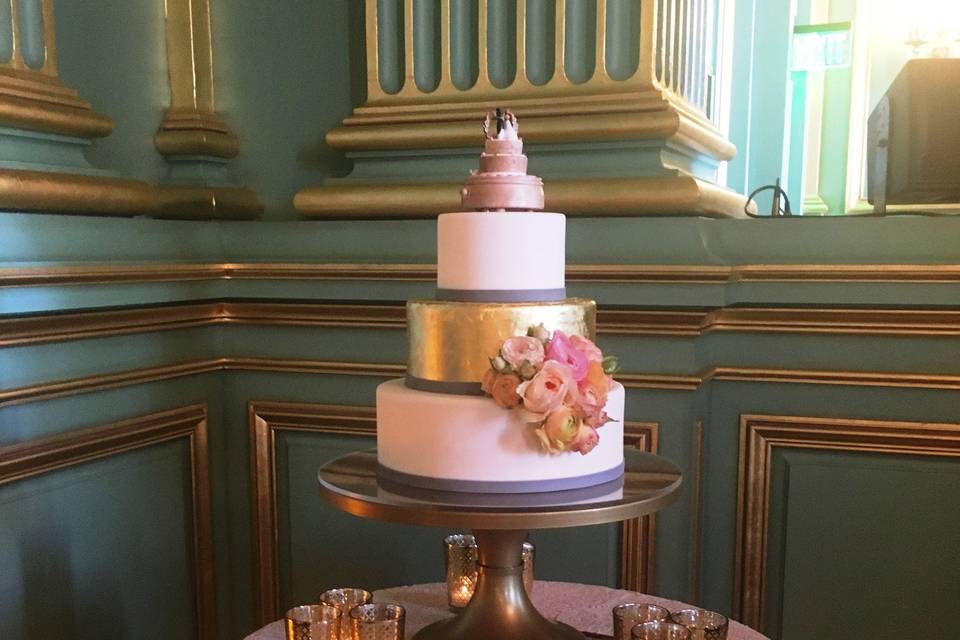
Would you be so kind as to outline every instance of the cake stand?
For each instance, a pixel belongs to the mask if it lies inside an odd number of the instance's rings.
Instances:
[[[377,457],[375,450],[356,452],[338,458],[321,467],[318,473],[321,497],[339,509],[360,517],[417,525],[472,529],[478,545],[478,578],[470,604],[456,617],[431,624],[416,634],[413,640],[488,640],[494,638],[534,640],[584,640],[585,636],[571,627],[545,619],[533,606],[526,594],[522,580],[522,545],[531,529],[559,528],[610,523],[638,517],[658,511],[677,499],[682,475],[675,465],[655,455],[625,448],[625,473],[621,479],[586,489],[530,494],[471,494],[413,489],[385,482],[376,475]]]

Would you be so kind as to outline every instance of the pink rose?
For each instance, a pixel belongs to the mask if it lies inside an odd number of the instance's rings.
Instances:
[[[573,347],[585,355],[590,362],[602,362],[603,358],[602,351],[598,348],[594,342],[587,338],[577,335],[571,335],[569,339]]]
[[[577,432],[569,446],[569,450],[578,452],[582,455],[586,455],[598,445],[599,441],[599,435],[596,429],[585,424],[581,424],[578,429]]]
[[[586,356],[571,343],[570,339],[563,331],[555,331],[546,348],[546,359],[549,361],[555,361],[567,365],[571,370],[574,380],[579,381],[586,377],[589,362]]]
[[[576,403],[578,396],[576,382],[573,378],[569,366],[553,361],[545,361],[542,368],[531,380],[523,382],[517,387],[517,393],[522,397],[524,408],[542,419],[544,415],[557,409],[564,404],[572,406]]]
[[[538,367],[543,363],[545,355],[543,345],[540,341],[535,338],[526,336],[514,336],[506,340],[503,344],[501,348],[500,354],[515,370],[519,370],[524,361],[528,362],[534,367]]]
[[[544,422],[535,432],[545,450],[552,453],[559,453],[567,450],[578,434],[580,429],[580,421],[572,409],[568,406],[563,406],[549,414]]]
[[[517,388],[521,381],[519,376],[511,373],[507,374],[501,374],[490,371],[494,376],[485,375],[481,387],[484,392],[492,396],[495,402],[500,406],[507,409],[511,409],[518,406],[522,401],[520,397],[517,393]]]

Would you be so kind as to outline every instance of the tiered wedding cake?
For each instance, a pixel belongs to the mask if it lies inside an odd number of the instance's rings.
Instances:
[[[542,180],[528,174],[514,115],[498,110],[483,123],[486,140],[479,171],[472,172],[461,192],[464,211],[438,216],[438,287],[436,300],[410,300],[407,305],[409,351],[407,379],[390,381],[377,387],[378,474],[386,480],[428,489],[490,493],[513,493],[563,490],[595,485],[620,478],[623,470],[623,387],[609,377],[616,363],[593,344],[596,309],[593,300],[565,298],[565,216],[543,212]]]

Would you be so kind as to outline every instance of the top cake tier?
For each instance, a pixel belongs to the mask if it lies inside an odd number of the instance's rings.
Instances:
[[[444,214],[438,217],[438,299],[477,302],[543,302],[558,301],[565,298],[565,217],[561,214],[540,212],[543,206],[543,186],[539,177],[526,174],[528,160],[523,154],[516,119],[510,112],[499,110],[487,116],[484,124],[485,146],[480,158],[480,170],[471,172],[461,192],[463,212]]]

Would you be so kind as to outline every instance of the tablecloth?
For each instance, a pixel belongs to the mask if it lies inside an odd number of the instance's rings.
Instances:
[[[596,586],[561,582],[535,581],[531,600],[540,613],[549,619],[555,619],[582,631],[612,635],[612,608],[619,604],[630,602],[650,602],[661,605],[672,611],[692,606],[683,603],[632,592]],[[399,603],[406,608],[406,637],[410,638],[423,627],[430,623],[453,615],[447,607],[445,585],[441,583],[424,584],[391,588],[374,592],[374,601]],[[269,624],[246,638],[246,640],[285,640],[282,620]],[[731,621],[728,633],[728,640],[766,640],[765,636],[735,621]]]

